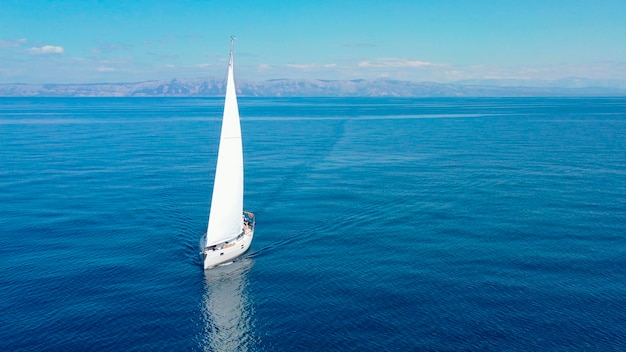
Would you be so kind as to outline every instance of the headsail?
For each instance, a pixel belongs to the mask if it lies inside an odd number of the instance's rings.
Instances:
[[[231,44],[225,102],[218,153],[216,170],[206,240],[207,246],[219,243],[232,239],[242,232],[243,226],[242,214],[243,208],[243,153],[240,122],[233,72],[233,59],[234,37],[231,37]]]

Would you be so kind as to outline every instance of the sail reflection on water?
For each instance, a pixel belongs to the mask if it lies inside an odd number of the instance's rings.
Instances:
[[[255,341],[251,327],[252,323],[253,309],[247,294],[247,275],[254,262],[251,258],[241,258],[231,264],[219,266],[212,269],[204,271],[205,279],[205,293],[203,299],[203,317],[204,325],[202,338],[200,339],[201,347],[204,351],[254,351]]]

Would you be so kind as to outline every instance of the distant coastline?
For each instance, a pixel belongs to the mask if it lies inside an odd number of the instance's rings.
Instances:
[[[238,91],[240,96],[262,97],[397,97],[518,97],[541,96],[626,96],[626,88],[621,86],[595,86],[593,81],[585,81],[578,79],[544,82],[500,80],[462,81],[451,83],[417,82],[379,79],[373,80],[358,79],[354,80],[278,79],[262,81],[238,81]],[[13,97],[147,97],[169,96],[173,97],[220,96],[224,94],[224,81],[215,79],[172,79],[125,83],[54,84],[34,84],[8,83],[0,84],[0,96]]]

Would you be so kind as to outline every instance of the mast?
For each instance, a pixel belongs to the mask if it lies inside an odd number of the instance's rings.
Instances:
[[[235,36],[231,36],[230,52],[229,61],[229,67],[232,67],[233,65],[234,47],[234,43],[237,38]]]

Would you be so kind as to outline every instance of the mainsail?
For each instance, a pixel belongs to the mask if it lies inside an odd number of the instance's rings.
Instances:
[[[215,176],[206,240],[206,246],[217,244],[236,238],[242,232],[243,226],[242,214],[243,210],[243,153],[240,122],[236,93],[233,75],[233,44],[231,40],[231,48],[229,62],[225,101]]]

